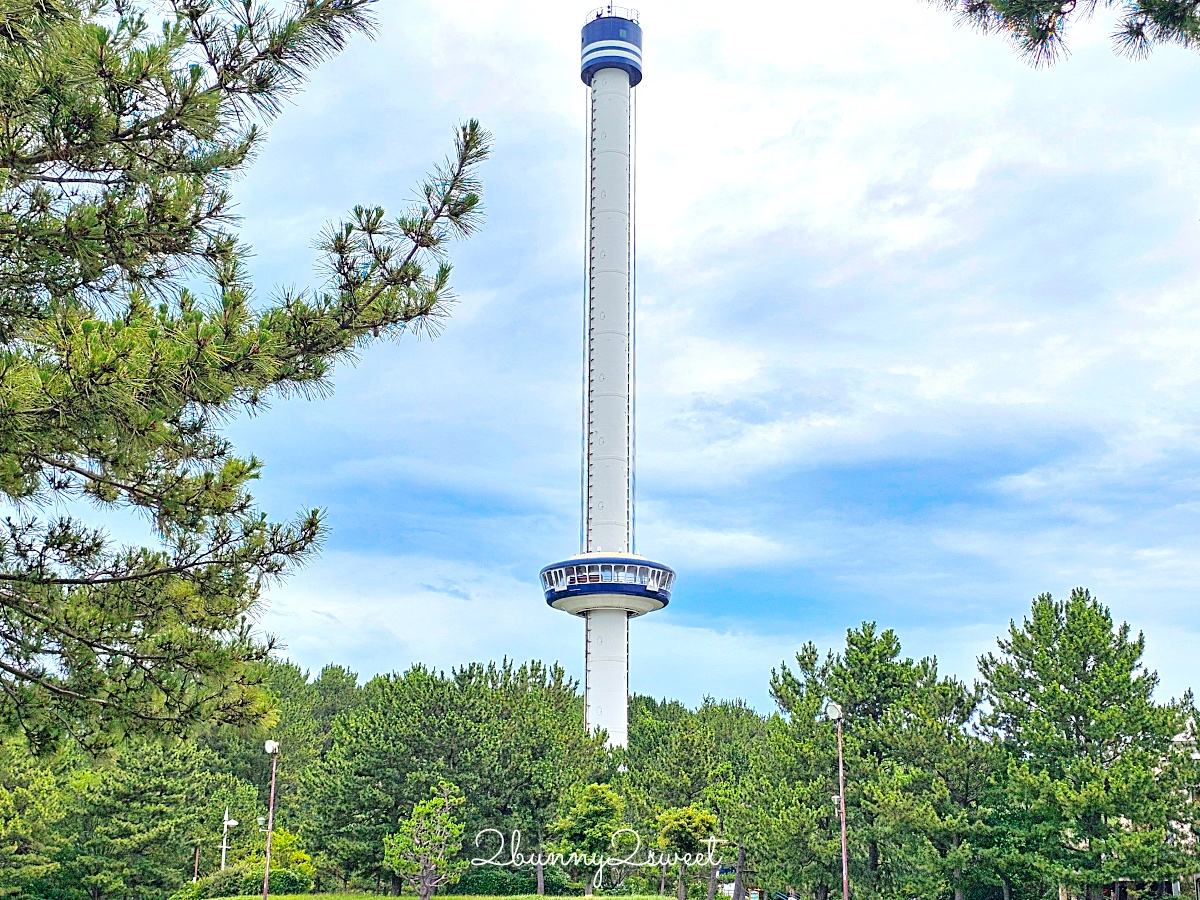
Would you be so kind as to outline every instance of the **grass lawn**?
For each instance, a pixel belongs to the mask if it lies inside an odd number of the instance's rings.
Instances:
[[[358,900],[366,898],[386,896],[361,892],[357,893],[336,894],[284,895],[272,894],[271,897],[289,900]],[[540,897],[534,893],[529,895],[507,895],[503,897],[459,895],[436,895],[441,900],[501,900],[556,900],[550,895]],[[664,900],[661,895],[623,895],[619,900]],[[234,898],[221,898],[221,900],[261,900],[261,894]],[[671,894],[665,900],[672,900],[675,895]],[[415,897],[410,893],[405,893],[405,897]]]

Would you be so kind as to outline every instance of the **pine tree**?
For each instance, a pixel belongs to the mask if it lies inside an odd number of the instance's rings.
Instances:
[[[0,745],[0,897],[22,894],[31,881],[46,877],[58,867],[54,857],[61,840],[56,828],[64,813],[63,797],[53,771],[31,757],[26,748],[11,742]]]
[[[321,762],[305,773],[303,789],[309,794],[306,838],[346,874],[383,875],[383,840],[441,780],[452,781],[473,797],[483,774],[471,763],[479,741],[472,721],[482,705],[475,688],[419,665],[401,675],[377,676],[364,686],[360,703],[333,723],[331,745]]]
[[[477,684],[485,690],[473,753],[473,767],[483,775],[473,790],[471,823],[474,828],[495,827],[508,836],[520,832],[523,852],[537,855],[536,874],[537,893],[545,894],[545,873],[542,859],[551,824],[563,813],[562,802],[574,788],[600,775],[608,759],[602,738],[587,732],[583,700],[576,682],[557,664],[548,666],[536,661],[517,666],[507,659],[498,664],[470,665],[455,674],[460,685]]]
[[[716,850],[731,849],[734,855],[716,853],[721,862],[732,862],[735,872],[735,900],[744,900],[737,892],[741,888],[745,869],[745,847],[752,833],[754,816],[752,799],[756,759],[761,757],[768,726],[762,717],[742,700],[717,702],[707,697],[696,713],[696,718],[707,726],[716,746],[713,764],[708,773],[704,796],[706,803],[716,814],[722,843]],[[720,864],[715,864],[710,868],[707,900],[715,900]]]
[[[764,751],[754,760],[753,804],[756,815],[751,845],[760,868],[777,883],[806,887],[817,900],[824,900],[840,890],[842,879],[839,810],[831,799],[839,793],[836,730],[823,716],[836,659],[831,653],[822,659],[813,643],[805,643],[795,657],[795,669],[785,664],[772,672],[771,692],[781,712],[769,720]],[[845,745],[848,772],[846,808],[849,819],[850,858],[856,862],[850,876],[858,894],[874,888],[860,862],[868,856],[865,838],[869,832],[861,814],[863,785],[872,769],[863,763],[857,732],[862,725],[856,719],[856,728],[847,730]],[[853,679],[840,678],[839,703],[858,696]]]
[[[659,814],[666,809],[686,807],[702,800],[710,784],[710,775],[726,758],[727,746],[720,746],[713,727],[716,716],[700,716],[678,701],[659,701],[643,695],[631,698],[630,733],[626,770],[621,779],[621,790],[629,799],[635,819],[643,826],[652,826]]]
[[[332,368],[375,338],[436,329],[450,302],[445,244],[475,228],[481,210],[474,170],[487,153],[488,135],[473,121],[458,129],[455,153],[423,184],[415,208],[392,220],[379,208],[361,208],[319,238],[321,283],[256,301],[232,215],[229,186],[263,139],[259,125],[279,110],[314,65],[341,50],[353,34],[372,32],[371,0],[292,0],[284,4],[206,0],[8,0],[0,5],[0,493],[10,510],[0,529],[0,733],[20,731],[38,748],[67,734],[92,747],[110,746],[127,733],[181,731],[204,722],[258,720],[267,705],[248,665],[266,654],[246,624],[265,581],[281,576],[312,553],[323,531],[316,510],[284,524],[267,521],[247,489],[263,470],[259,459],[239,457],[219,426],[231,416],[261,408],[273,397],[324,393]],[[144,547],[116,545],[103,527],[115,514],[140,516],[150,530]]]
[[[333,720],[328,751],[306,772],[299,789],[307,794],[304,835],[323,856],[335,862],[343,874],[381,874],[383,839],[441,779],[459,785],[470,800],[461,813],[470,834],[492,827],[509,836],[516,829],[523,833],[522,853],[533,854],[542,843],[571,789],[596,773],[608,759],[601,740],[587,734],[578,686],[560,667],[533,662],[517,666],[506,660],[498,664],[470,664],[447,675],[416,666],[402,675],[372,678],[355,696],[354,706]]]
[[[401,824],[398,832],[384,838],[384,865],[415,887],[420,900],[428,900],[439,887],[456,880],[467,865],[466,861],[455,858],[462,847],[464,826],[456,817],[456,811],[466,800],[454,785],[442,781],[432,792],[431,797],[416,804],[411,816]]]
[[[966,897],[968,887],[991,878],[991,864],[977,849],[987,835],[983,798],[989,786],[993,752],[969,727],[977,710],[979,691],[938,673],[936,659],[904,659],[897,635],[868,622],[847,632],[845,651],[822,659],[811,642],[797,654],[795,670],[785,665],[773,673],[771,688],[782,714],[768,722],[767,742],[755,762],[757,833],[752,842],[766,872],[786,883],[804,885],[822,900],[841,888],[840,821],[834,799],[838,793],[836,728],[823,714],[827,699],[835,699],[843,709],[850,880],[855,894],[885,897]]]
[[[195,848],[206,848],[205,870],[215,865],[213,849],[221,838],[223,813],[227,805],[233,818],[252,824],[257,808],[255,787],[219,771],[219,760],[214,754],[183,741],[169,748],[159,743],[129,742],[114,759],[100,764],[82,758],[63,780],[65,814],[57,830],[61,846],[55,856],[56,870],[44,879],[46,895],[100,900],[166,896],[183,885],[192,875]],[[235,829],[230,835],[235,857],[251,837],[252,827]]]
[[[585,895],[592,896],[602,871],[601,867],[591,865],[595,860],[606,860],[615,853],[614,836],[623,825],[625,806],[624,799],[606,784],[593,783],[584,787],[566,814],[551,827],[557,838],[555,851],[574,861],[571,867],[577,876],[585,878]]]
[[[657,838],[658,846],[664,851],[678,858],[677,900],[686,900],[687,857],[701,857],[710,847],[709,840],[715,837],[719,822],[715,814],[691,805],[686,807],[664,810],[657,818],[658,833]]]
[[[1188,796],[1199,775],[1194,757],[1195,715],[1190,694],[1161,705],[1152,699],[1159,678],[1143,666],[1144,637],[1133,637],[1128,623],[1115,627],[1109,610],[1080,587],[1064,603],[1044,594],[1034,600],[1028,619],[1011,624],[1008,637],[999,641],[1000,654],[988,654],[979,661],[990,709],[984,720],[1010,755],[1007,791],[1014,808],[1009,814],[1024,828],[1046,877],[1097,896],[1101,886],[1123,879],[1148,882],[1168,880],[1195,869],[1195,848],[1190,836],[1196,823],[1196,811]]]

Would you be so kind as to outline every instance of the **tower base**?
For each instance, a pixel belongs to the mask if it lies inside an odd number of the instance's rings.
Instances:
[[[620,608],[599,608],[586,611],[586,669],[585,688],[586,718],[589,730],[604,729],[610,746],[628,746],[628,628],[629,612]]]

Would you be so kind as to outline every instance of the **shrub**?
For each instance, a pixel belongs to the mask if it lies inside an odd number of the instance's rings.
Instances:
[[[517,870],[496,866],[471,867],[448,892],[457,895],[498,896],[531,895],[536,893],[537,884],[536,871],[528,869]],[[566,872],[560,869],[548,867],[544,870],[545,894],[557,896],[582,893],[582,885],[572,882]]]
[[[573,881],[564,869],[556,868],[545,868],[544,873],[544,885],[546,894],[559,896],[568,895],[580,895],[584,889],[583,883]],[[536,873],[534,873],[534,885],[536,891]]]
[[[289,895],[310,893],[314,884],[313,875],[294,869],[272,867],[269,886],[271,894]],[[262,889],[263,873],[252,869],[244,873],[243,889],[237,893],[244,895],[260,894]],[[230,895],[209,895],[210,897]]]
[[[206,900],[206,898],[233,896],[244,893],[245,870],[230,868],[202,878],[197,883],[197,900]],[[258,888],[261,890],[261,881]]]
[[[195,883],[189,883],[171,896],[170,900],[210,900],[218,898],[259,895],[262,889],[263,872],[242,868],[230,868],[201,878]],[[282,868],[278,869],[273,868],[271,873],[270,890],[271,895],[284,895],[307,894],[313,889],[313,877],[305,872]]]
[[[459,895],[504,896],[536,893],[536,876],[531,876],[526,873],[495,866],[471,867],[462,875],[452,889],[453,893]]]
[[[199,883],[189,882],[169,896],[169,900],[199,900],[200,895],[199,890]]]

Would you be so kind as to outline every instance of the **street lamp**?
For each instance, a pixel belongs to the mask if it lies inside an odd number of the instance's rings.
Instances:
[[[226,856],[228,848],[227,838],[229,830],[237,827],[239,823],[235,820],[230,818],[228,804],[225,808],[223,823],[223,833],[221,847],[221,871],[224,871],[226,867]]]
[[[267,823],[265,852],[264,877],[262,896],[262,900],[268,900],[270,869],[270,864],[276,784],[277,763],[280,751],[279,741],[267,740],[264,746],[265,751],[271,758],[271,777]]]
[[[848,861],[845,797],[844,763],[843,758],[843,733],[842,729],[843,717],[842,707],[831,699],[825,706],[825,715],[836,722],[838,746],[838,768],[839,794],[837,798],[840,820],[842,860],[843,894],[843,900],[849,900]]]

